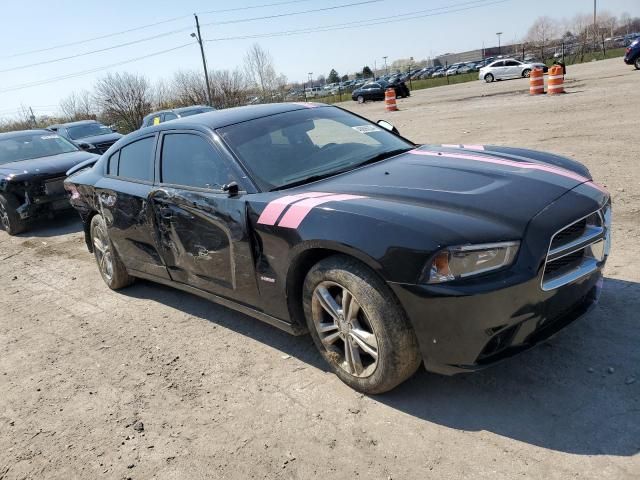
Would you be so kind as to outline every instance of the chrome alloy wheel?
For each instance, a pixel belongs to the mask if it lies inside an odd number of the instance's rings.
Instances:
[[[362,378],[372,375],[378,364],[378,340],[364,310],[352,294],[344,287],[334,282],[324,281],[315,288],[312,301],[312,308],[314,325],[322,344],[338,366],[351,375]]]
[[[111,245],[107,233],[102,225],[98,225],[94,228],[93,237],[93,244],[96,257],[99,268],[104,277],[109,281],[111,281],[113,274],[113,255],[111,249]]]

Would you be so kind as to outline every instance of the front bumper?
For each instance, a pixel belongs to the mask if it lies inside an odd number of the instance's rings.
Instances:
[[[413,325],[418,339],[426,368],[431,371],[444,374],[452,374],[479,369],[527,349],[546,339],[590,310],[597,302],[602,286],[601,268],[591,275],[552,291],[541,291],[539,275],[527,281],[508,287],[476,294],[456,291],[440,286],[391,284],[391,287],[403,306]]]

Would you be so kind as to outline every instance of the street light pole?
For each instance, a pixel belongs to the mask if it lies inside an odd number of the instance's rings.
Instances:
[[[383,56],[383,57],[385,64],[385,74],[389,75],[388,74],[389,72],[388,73],[387,58],[388,58],[387,56]]]
[[[191,33],[191,36],[197,39],[200,47],[205,77],[207,102],[209,106],[212,106],[211,93],[209,78],[205,54],[201,35],[199,22],[197,14],[194,14],[196,25],[197,34],[195,33]]]
[[[501,36],[503,32],[497,32],[496,34],[498,38],[498,53],[500,56],[501,52]]]

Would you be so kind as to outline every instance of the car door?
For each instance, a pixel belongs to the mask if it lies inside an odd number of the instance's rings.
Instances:
[[[504,64],[506,62],[502,61],[497,61],[492,64],[490,68],[490,73],[492,73],[493,74],[495,79],[500,79],[505,78],[506,68]]]
[[[257,287],[246,213],[245,193],[231,195],[223,190],[223,186],[235,182],[240,186],[243,174],[233,162],[229,154],[211,138],[201,132],[178,130],[168,130],[161,135],[156,174],[160,181],[150,197],[155,211],[157,243],[172,280],[218,295],[240,301],[254,301],[257,296]]]
[[[522,70],[522,65],[520,62],[513,60],[506,60],[505,63],[505,76],[512,78],[520,77]]]
[[[157,133],[136,138],[120,148],[108,158],[106,175],[96,183],[96,192],[102,216],[104,217],[110,239],[125,266],[135,275],[137,271],[168,279],[168,274],[158,251],[155,239],[154,216],[152,207],[148,200],[149,193],[153,190],[154,176],[154,161]]]

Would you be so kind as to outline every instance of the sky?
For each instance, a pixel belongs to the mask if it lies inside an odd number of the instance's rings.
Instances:
[[[277,71],[292,81],[305,81],[309,72],[327,75],[333,67],[341,74],[352,73],[366,65],[382,67],[386,55],[389,63],[398,58],[423,59],[445,53],[469,50],[497,45],[496,32],[502,31],[502,45],[521,39],[536,17],[546,15],[561,21],[579,13],[593,14],[592,0],[261,0],[236,0],[232,2],[219,0],[109,0],[105,1],[49,0],[3,0],[0,24],[0,118],[14,116],[22,106],[32,106],[36,115],[57,114],[59,101],[74,91],[91,90],[95,81],[109,72],[125,71],[146,75],[152,82],[161,78],[170,79],[176,70],[202,69],[199,47],[189,33],[195,30],[193,13],[199,14],[209,69],[231,69],[242,66],[245,53],[255,41],[272,54]],[[625,12],[640,17],[640,0],[597,0],[598,10],[605,10],[615,15]],[[236,38],[247,36],[304,30],[337,25],[342,29],[257,38]],[[386,24],[366,25],[366,21],[378,22],[385,18]],[[83,55],[103,48],[110,50]],[[57,82],[47,80],[67,76]]]

